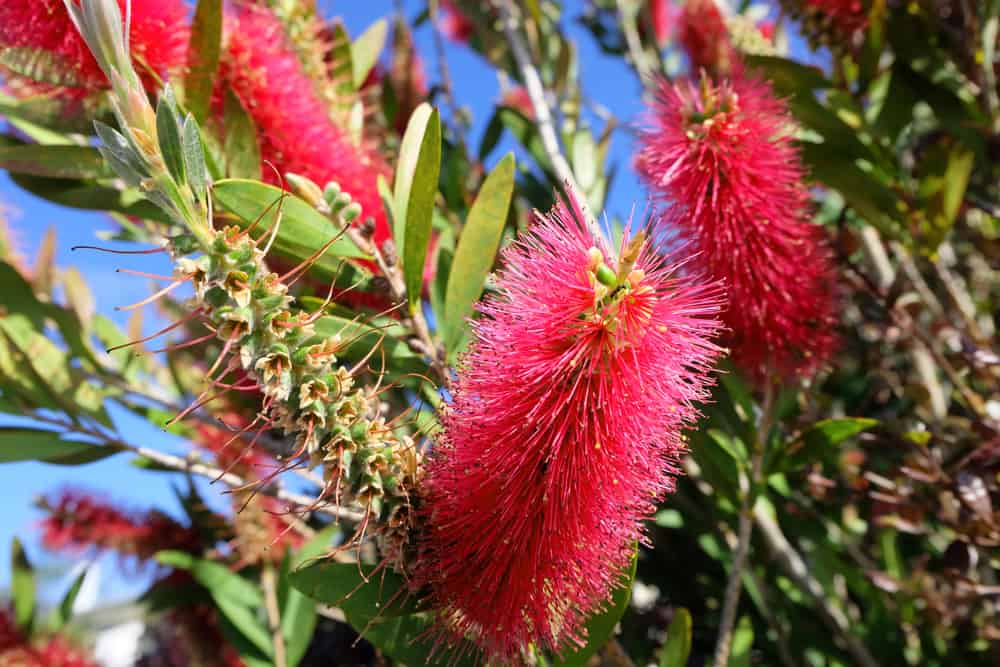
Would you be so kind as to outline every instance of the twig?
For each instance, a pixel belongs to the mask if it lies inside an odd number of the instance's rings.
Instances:
[[[862,667],[878,667],[878,663],[861,641],[850,632],[850,623],[844,612],[830,603],[822,586],[809,572],[808,568],[802,558],[789,542],[774,519],[761,510],[755,510],[753,517],[756,527],[781,567],[796,586],[811,598],[817,607],[823,620],[841,641],[856,663]]]
[[[423,347],[422,351],[411,341],[406,341],[409,346],[419,353],[429,355],[431,367],[444,387],[450,387],[451,378],[445,358],[432,339],[428,325],[421,309],[417,308],[410,316],[403,316],[403,323],[414,331]],[[393,299],[404,304],[408,298],[404,279],[397,265],[390,265],[378,245],[367,238],[357,229],[352,226],[346,226],[345,233],[362,252],[372,255],[383,276],[387,279]]]
[[[639,34],[636,28],[638,13],[634,4],[629,0],[616,0],[617,7],[622,29],[631,61],[643,86],[652,81],[653,73],[648,63],[647,55],[641,43]]]
[[[755,445],[753,449],[749,482],[743,494],[740,511],[737,544],[725,591],[723,609],[715,649],[713,664],[717,667],[724,667],[728,664],[737,610],[742,590],[742,575],[748,558],[753,529],[753,508],[762,472],[763,460],[773,419],[774,400],[774,386],[769,381],[765,387]]]
[[[585,200],[584,192],[577,182],[570,166],[562,152],[554,124],[551,111],[545,98],[545,91],[538,71],[520,34],[518,22],[513,10],[514,4],[509,0],[493,0],[493,5],[499,14],[504,34],[521,75],[535,115],[537,130],[547,157],[559,181],[576,196]],[[604,234],[588,205],[584,203],[582,207],[586,225],[596,239],[604,238]]]
[[[285,642],[282,632],[280,613],[277,596],[277,587],[274,569],[272,565],[266,564],[261,572],[261,583],[265,598],[265,608],[272,639],[275,667],[288,667]]]

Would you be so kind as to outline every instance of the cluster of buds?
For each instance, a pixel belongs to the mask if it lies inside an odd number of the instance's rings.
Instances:
[[[264,248],[245,230],[229,227],[213,232],[213,242],[196,257],[190,256],[193,239],[171,241],[179,274],[193,283],[195,305],[224,344],[223,351],[210,376],[222,365],[220,379],[237,370],[245,373],[246,383],[230,388],[258,390],[263,396],[262,410],[244,432],[255,426],[261,429],[277,428],[293,439],[294,450],[286,459],[296,461],[304,459],[323,466],[327,485],[324,494],[339,503],[346,500],[358,502],[372,520],[384,520],[392,533],[401,538],[400,530],[409,525],[409,492],[416,472],[417,454],[411,438],[397,435],[381,414],[377,390],[357,383],[358,366],[351,370],[339,364],[337,354],[343,343],[340,336],[323,337],[316,334],[315,323],[324,311],[310,313],[296,308],[285,279],[303,272],[306,263],[281,276],[266,269]],[[334,186],[327,186],[338,211],[356,217],[359,207]],[[211,386],[227,386],[216,380]],[[397,546],[399,539],[387,540]]]
[[[190,280],[195,292],[192,319],[198,317],[225,343],[217,361],[206,373],[208,388],[177,420],[218,395],[208,396],[215,389],[261,392],[264,400],[256,418],[234,440],[255,426],[259,434],[277,428],[294,439],[294,453],[284,458],[288,467],[303,462],[324,465],[326,483],[322,499],[360,504],[365,513],[357,534],[370,530],[382,538],[391,561],[398,565],[410,523],[409,492],[417,472],[418,456],[411,438],[398,436],[381,415],[377,389],[357,385],[361,364],[350,370],[338,364],[337,354],[344,341],[317,335],[314,325],[324,312],[308,313],[297,306],[288,289],[338,237],[282,276],[268,270],[265,260],[270,241],[277,233],[280,217],[257,239],[238,227],[213,228],[211,209],[211,183],[194,117],[182,117],[168,87],[154,112],[129,59],[118,4],[112,0],[92,0],[79,5],[67,3],[75,23],[112,83],[112,103],[121,132],[98,125],[103,154],[121,177],[142,190],[148,199],[168,212],[183,231],[167,241],[179,279],[165,291]],[[339,236],[361,208],[334,184],[327,187],[331,219],[337,220]],[[243,374],[239,384],[221,382],[229,374]]]

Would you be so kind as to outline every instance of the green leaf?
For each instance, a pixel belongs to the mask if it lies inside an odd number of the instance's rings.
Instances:
[[[474,304],[482,293],[484,282],[493,264],[508,214],[513,191],[515,162],[513,154],[507,154],[484,182],[470,210],[453,258],[447,284],[443,325],[446,346],[450,353],[461,340],[466,318],[472,313]]]
[[[393,235],[398,256],[403,257],[404,251],[407,210],[420,152],[421,144],[434,109],[428,103],[422,103],[413,111],[403,136],[395,172],[392,207],[394,224]]]
[[[142,198],[135,190],[122,191],[112,188],[95,185],[82,180],[45,178],[24,174],[10,173],[11,179],[15,184],[33,194],[51,202],[77,209],[107,211],[165,223],[171,222],[170,218],[156,206]]]
[[[226,172],[229,177],[238,178],[259,179],[261,174],[261,158],[256,129],[253,119],[243,106],[239,98],[228,88],[225,93],[224,110],[224,154],[226,158]]]
[[[410,309],[415,312],[420,302],[423,280],[423,274],[430,237],[435,199],[438,187],[441,157],[441,132],[440,119],[437,110],[433,110],[425,125],[419,147],[419,152],[414,162],[415,167],[409,188],[406,193],[404,242],[402,251],[403,269]],[[404,156],[401,152],[400,164],[404,163]]]
[[[659,667],[686,667],[691,650],[692,640],[692,618],[689,611],[685,608],[677,608],[674,612],[673,618],[667,632],[667,640],[660,654]]]
[[[353,81],[355,89],[361,88],[378,59],[384,47],[388,31],[387,20],[379,19],[365,30],[351,45],[351,59],[353,74]]]
[[[0,329],[10,343],[23,354],[35,377],[36,383],[47,391],[55,401],[71,415],[76,415],[82,412],[106,426],[111,426],[111,422],[103,404],[103,395],[90,383],[84,379],[80,370],[71,365],[68,354],[35,328],[28,317],[17,313],[0,318]]]
[[[52,630],[57,631],[67,624],[72,616],[73,607],[80,590],[90,569],[84,569],[75,579],[69,589],[60,602],[58,606],[53,612],[52,624]]]
[[[754,639],[754,633],[752,623],[749,616],[742,616],[733,634],[730,658],[729,657],[728,667],[750,667],[751,661],[752,646]]]
[[[822,460],[829,451],[849,438],[877,426],[879,422],[875,419],[865,418],[833,418],[817,422],[804,432],[799,440],[779,462],[780,470],[793,470],[803,466],[813,461]]]
[[[272,641],[269,632],[258,616],[257,611],[261,607],[246,607],[235,600],[212,592],[213,600],[220,611],[239,633],[253,644],[253,645],[267,656],[272,655],[273,651]]]
[[[416,601],[409,596],[407,584],[400,576],[385,568],[364,564],[335,562],[331,560],[325,560],[291,571],[290,578],[291,585],[311,598],[320,602],[343,609],[345,613],[366,624],[374,618],[385,618],[415,613],[417,609]]]
[[[30,635],[30,630],[33,624],[36,605],[36,582],[33,568],[19,539],[14,536],[11,547],[11,589],[10,593],[14,609],[15,623],[26,635]]]
[[[157,136],[161,153],[169,173],[177,183],[183,185],[185,181],[185,168],[183,151],[181,143],[181,131],[176,114],[176,105],[173,95],[172,89],[169,85],[165,88],[156,108],[156,122]]]
[[[290,667],[298,664],[306,653],[317,623],[316,602],[300,591],[292,589],[288,594],[286,602],[281,610],[281,626],[282,634],[285,640],[288,662]]]
[[[77,465],[100,460],[119,452],[119,448],[108,445],[98,445],[87,442],[63,440],[58,432],[37,429],[10,427],[0,427],[0,463],[6,463],[28,461],[37,461],[60,465]]]
[[[613,635],[616,626],[628,607],[631,596],[632,587],[636,572],[638,556],[638,548],[636,547],[630,564],[623,573],[619,587],[612,592],[612,597],[606,608],[589,619],[586,624],[586,634],[587,642],[584,647],[569,652],[552,661],[552,667],[583,667],[607,642]]]
[[[13,47],[6,44],[0,52],[0,65],[18,74],[35,81],[56,86],[86,87],[86,82],[80,80],[77,74],[79,70],[77,64],[69,61],[66,57],[49,50],[26,47]]]
[[[204,122],[208,116],[212,91],[220,57],[223,21],[222,0],[198,0],[192,24],[188,50],[188,62],[189,66],[184,88],[186,107],[199,122]]]
[[[195,196],[201,201],[205,201],[208,182],[208,175],[204,149],[201,141],[200,132],[197,122],[192,114],[188,113],[184,121],[182,129],[182,149],[184,167],[187,175],[188,182]]]
[[[502,107],[498,111],[498,116],[504,127],[513,134],[518,141],[530,154],[538,165],[551,177],[553,170],[535,123],[520,112],[511,108]]]
[[[67,179],[89,179],[110,178],[114,176],[104,159],[96,148],[85,146],[24,144],[24,145],[0,146],[0,167],[10,172],[40,177]]]
[[[475,667],[483,662],[477,659],[478,649],[466,642],[457,647],[445,647],[436,645],[432,634],[439,622],[433,615],[426,613],[419,613],[400,617],[391,618],[370,624],[359,621],[349,614],[347,616],[349,622],[364,638],[381,652],[395,660],[406,665],[416,666],[451,667]]]
[[[965,195],[975,160],[974,152],[959,144],[948,149],[942,146],[938,151],[930,151],[925,161],[931,172],[925,176],[921,186],[921,195],[929,198],[925,209],[927,218],[921,239],[924,249],[929,252],[934,252],[951,231]]]
[[[225,565],[211,561],[197,558],[185,552],[167,550],[156,553],[156,560],[162,564],[187,571],[216,598],[225,598],[239,605],[250,607],[260,607],[263,603],[262,595],[254,584],[228,569]]]
[[[749,54],[745,56],[746,63],[752,67],[762,69],[773,84],[776,91],[783,95],[795,95],[806,91],[830,88],[832,84],[824,75],[818,67],[805,65],[798,62],[777,56],[757,55]]]
[[[280,204],[281,220],[272,249],[279,256],[297,262],[304,260],[312,255],[338,233],[331,222],[306,202],[288,193]],[[240,226],[246,227],[261,219],[254,229],[256,238],[271,228],[279,211],[279,200],[283,193],[279,188],[252,180],[229,179],[216,182],[213,186],[213,195],[217,204],[223,209],[235,215]],[[334,275],[340,266],[340,258],[362,258],[366,257],[345,235],[341,235],[316,262],[315,266]]]

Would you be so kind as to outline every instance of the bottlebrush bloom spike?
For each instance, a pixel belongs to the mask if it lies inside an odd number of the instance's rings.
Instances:
[[[446,638],[469,637],[493,660],[516,662],[528,643],[558,652],[585,640],[584,619],[604,605],[643,532],[642,522],[672,487],[678,457],[684,448],[681,430],[697,413],[691,402],[705,397],[709,366],[719,350],[708,340],[717,331],[718,290],[679,275],[640,235],[624,246],[621,265],[610,264],[608,249],[588,232],[576,201],[538,217],[532,229],[504,252],[497,295],[478,307],[484,317],[473,324],[476,340],[462,363],[452,402],[443,418],[444,433],[426,468],[422,509],[425,531],[420,540],[416,577],[427,577]]]
[[[726,75],[737,65],[737,55],[731,42],[725,20],[714,0],[687,0],[681,10],[677,28],[677,38],[687,55],[691,71],[696,73],[703,69],[711,73]]]
[[[441,0],[440,8],[441,14],[439,20],[440,29],[443,34],[451,40],[458,43],[467,43],[474,32],[474,25],[470,19],[450,0]]]
[[[861,0],[782,0],[781,5],[792,17],[801,20],[804,33],[813,46],[830,46],[836,50],[843,47],[845,43],[849,43],[856,34],[865,30],[868,25],[868,11]]]
[[[35,49],[47,52],[56,58],[60,69],[66,68],[64,76],[75,87],[87,89],[100,89],[109,87],[107,79],[72,23],[63,0],[4,0],[0,5],[0,47],[15,49]],[[161,77],[185,65],[189,38],[189,29],[187,23],[188,8],[182,0],[131,0],[131,11],[129,35],[133,59],[148,88],[157,87],[156,77],[149,75],[149,70]],[[124,14],[125,0],[118,0]]]
[[[258,130],[262,158],[274,164],[280,174],[291,172],[304,176],[322,186],[334,180],[359,203],[366,216],[373,216],[376,223],[374,238],[379,244],[391,235],[377,187],[378,175],[389,176],[389,168],[376,152],[355,144],[347,131],[332,122],[328,109],[317,93],[313,81],[304,73],[298,55],[288,42],[283,25],[269,10],[254,5],[240,5],[227,23],[227,52],[223,64],[223,77],[252,117]],[[271,170],[264,169],[263,177],[277,184],[278,179]]]
[[[92,660],[83,652],[58,635],[53,635],[32,639],[25,637],[16,626],[11,612],[6,609],[0,609],[0,665],[7,667],[97,667],[97,663]]]
[[[674,86],[662,81],[652,107],[647,113],[637,163],[640,174],[662,199],[682,208],[677,220],[680,235],[689,240],[698,252],[694,261],[715,279],[725,280],[729,302],[723,316],[734,361],[749,375],[759,381],[769,376],[808,376],[829,359],[835,346],[836,304],[833,285],[835,278],[822,230],[808,221],[809,193],[803,182],[803,170],[791,136],[793,123],[784,103],[775,97],[768,83],[742,76],[729,83],[714,85],[703,78],[700,89],[691,82]]]
[[[62,491],[53,501],[42,503],[48,514],[42,521],[42,543],[51,550],[81,551],[91,549],[115,551],[123,556],[145,560],[151,558],[158,551],[166,549],[194,550],[198,548],[201,540],[196,531],[181,525],[171,518],[156,511],[140,514],[126,512],[100,499],[97,495],[74,489]]]

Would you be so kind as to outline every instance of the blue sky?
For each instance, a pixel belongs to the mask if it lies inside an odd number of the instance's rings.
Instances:
[[[25,540],[30,555],[56,572],[69,570],[73,563],[46,555],[38,545],[36,524],[41,515],[31,506],[37,496],[70,485],[99,490],[108,498],[135,509],[157,507],[179,516],[180,510],[170,486],[184,481],[178,477],[141,471],[129,465],[127,456],[119,456],[86,466],[70,468],[33,463],[0,465],[0,485],[3,489],[4,512],[0,524],[0,589],[9,583],[9,542],[14,534]],[[98,312],[114,316],[113,307],[139,300],[148,294],[148,282],[114,273],[117,266],[138,266],[104,254],[69,251],[72,245],[95,242],[95,231],[114,229],[114,222],[100,214],[81,212],[46,203],[16,188],[4,174],[0,174],[0,201],[18,235],[25,256],[33,258],[47,229],[54,226],[58,235],[57,265],[78,267],[94,293]],[[585,94],[611,110],[623,124],[613,138],[610,161],[619,167],[605,210],[609,217],[627,217],[634,204],[641,211],[647,200],[630,167],[631,141],[627,129],[641,108],[638,80],[620,59],[606,58],[586,31],[572,20],[566,20],[566,30],[578,47]],[[500,95],[495,73],[476,54],[459,45],[445,43],[456,98],[473,111],[472,147],[478,145],[493,105]],[[393,11],[393,3],[387,0],[358,0],[320,1],[325,14],[342,16],[351,35],[357,37],[369,24]],[[118,577],[113,559],[103,559],[100,589],[92,591],[104,601],[128,597],[142,590],[149,578],[142,576]],[[118,424],[133,442],[175,450],[179,444],[140,420],[126,416]],[[430,29],[424,24],[415,36],[430,82],[439,80]],[[203,486],[205,497],[222,508],[228,504],[216,487]],[[141,269],[153,272],[169,272],[169,267],[155,265],[164,259],[143,258]],[[67,584],[51,580],[47,598],[60,594]],[[574,18],[583,2],[565,2],[567,16]],[[412,18],[422,3],[408,0],[406,13]],[[506,141],[493,155],[494,161],[514,145]],[[146,330],[153,331],[156,322],[146,321]]]

